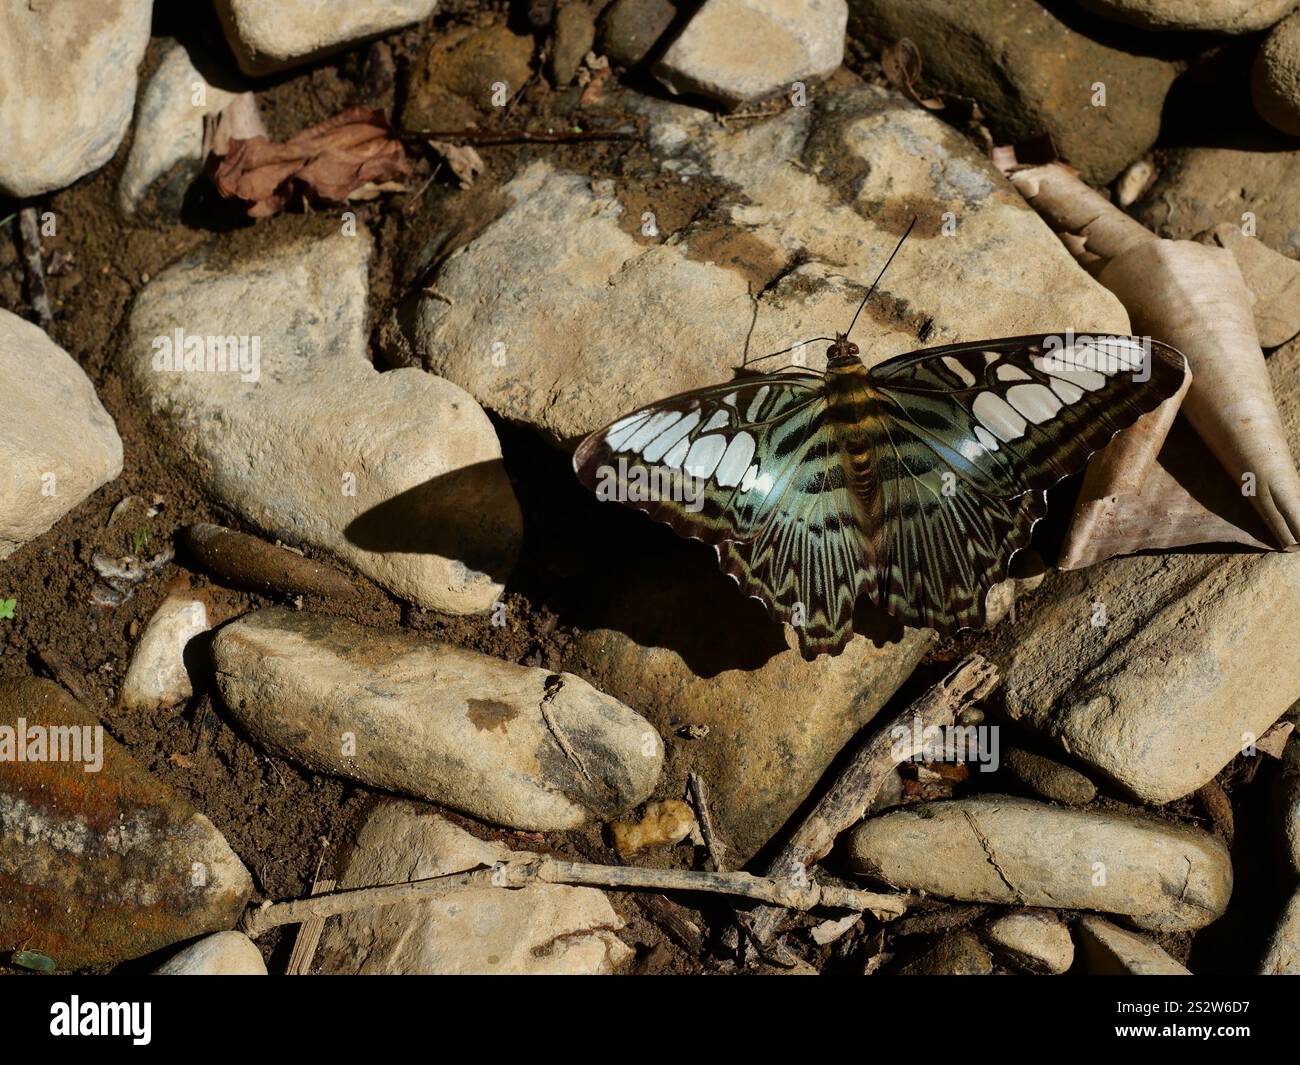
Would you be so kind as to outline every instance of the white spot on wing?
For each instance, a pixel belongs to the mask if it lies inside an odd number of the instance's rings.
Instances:
[[[975,435],[977,439],[987,451],[997,451],[999,446],[997,439],[982,426],[975,426]]]
[[[620,449],[622,445],[635,431],[642,422],[650,416],[650,412],[638,412],[619,420],[610,426],[605,438],[606,445],[616,451]]]
[[[986,391],[978,395],[972,406],[973,413],[989,432],[1002,441],[1011,441],[1023,435],[1027,424],[1025,420],[1014,408],[995,393]]]
[[[663,465],[673,469],[679,469],[689,450],[690,442],[683,437],[664,457]]]
[[[749,467],[744,476],[739,487],[741,492],[748,492],[753,486],[758,473],[758,464],[754,464]]]
[[[716,478],[718,485],[728,487],[738,485],[747,469],[755,451],[755,440],[749,433],[741,431],[732,439],[722,459],[717,465]]]
[[[1065,404],[1072,404],[1084,395],[1083,390],[1068,381],[1053,376],[1050,383],[1052,389]]]
[[[691,446],[689,453],[683,466],[683,470],[687,475],[703,479],[711,477],[727,449],[727,441],[724,436],[717,434],[698,437]]]
[[[631,451],[638,452],[663,431],[683,417],[678,411],[662,411],[654,414],[639,428],[635,431],[619,449],[621,451]]]
[[[1016,384],[1007,391],[1006,399],[1023,416],[1036,424],[1048,421],[1060,411],[1062,404],[1049,388],[1039,383]]]
[[[967,386],[973,386],[977,383],[974,375],[956,358],[952,356],[943,356],[941,360],[945,366]]]
[[[1047,356],[1033,356],[1031,360],[1036,368],[1057,378],[1067,380],[1088,391],[1097,391],[1106,385],[1106,377],[1095,370],[1079,367],[1064,358],[1062,352]]]
[[[657,463],[666,452],[691,432],[701,419],[698,411],[692,411],[675,424],[667,428],[645,447],[642,456],[645,461],[651,463]]]
[[[1032,377],[1019,367],[1009,363],[1004,363],[997,368],[996,373],[997,380],[1005,381],[1031,381]]]
[[[754,395],[745,414],[746,421],[754,422],[758,417],[758,413],[761,408],[764,401],[770,390],[770,386],[764,384]]]
[[[706,431],[712,430],[724,427],[728,425],[730,421],[730,416],[727,411],[723,409],[718,409],[710,418],[703,428]]]

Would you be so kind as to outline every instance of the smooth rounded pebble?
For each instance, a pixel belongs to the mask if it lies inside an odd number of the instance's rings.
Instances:
[[[1188,970],[1147,937],[1119,927],[1095,915],[1084,915],[1078,921],[1076,927],[1087,971],[1091,975],[1193,975]]]
[[[79,364],[41,329],[6,310],[0,309],[0,456],[0,560],[45,531],[99,487],[118,476],[123,466],[123,446],[115,425]]]
[[[1232,891],[1232,868],[1227,849],[1220,840],[1203,831],[1150,817],[1065,808],[1025,799],[991,795],[914,806],[862,822],[851,834],[849,861],[854,871],[894,886],[961,900],[1097,911],[1125,915],[1142,928],[1186,931],[1202,927],[1223,914]]]
[[[1252,69],[1252,99],[1258,114],[1277,129],[1292,136],[1300,136],[1300,11],[1297,11],[1274,27],[1260,48]]]
[[[54,3],[0,3],[0,162],[0,193],[18,199],[36,197],[67,186],[110,161],[130,126],[137,85],[137,71],[150,39],[152,0],[60,0]]]
[[[603,891],[589,887],[534,883],[513,891],[486,885],[460,885],[432,900],[358,910],[326,921],[316,962],[324,974],[426,974],[601,975],[611,973],[634,953],[616,934],[624,925]],[[337,888],[345,890],[441,876],[490,866],[511,854],[505,844],[480,840],[433,812],[392,799],[377,806],[361,827]]]
[[[194,692],[186,658],[187,648],[191,640],[210,628],[206,601],[189,593],[175,593],[164,600],[147,624],[134,650],[122,687],[120,701],[124,707],[143,710],[171,707],[187,700]]]
[[[267,969],[261,953],[253,942],[241,932],[231,930],[213,934],[197,941],[179,952],[154,971],[154,975],[267,975]]]
[[[992,921],[985,929],[985,938],[996,954],[1006,958],[1017,967],[1030,972],[1057,975],[1069,969],[1074,959],[1074,945],[1068,927],[1053,913],[1041,910],[1025,910],[1002,916]]]
[[[574,829],[595,819],[608,820],[648,798],[658,780],[664,753],[662,740],[646,719],[574,675],[521,666],[410,633],[370,629],[342,619],[281,608],[256,611],[219,630],[211,652],[221,697],[258,744],[313,769],[448,806],[492,823],[534,831]]]

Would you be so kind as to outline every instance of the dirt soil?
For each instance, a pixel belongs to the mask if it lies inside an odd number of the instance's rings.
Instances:
[[[234,227],[250,229],[252,242],[269,241],[299,220],[282,217],[253,224],[200,188],[191,189],[181,221],[125,222],[116,209],[117,185],[130,143],[130,135],[110,165],[40,203],[58,216],[58,235],[45,239],[45,261],[60,251],[71,260],[67,272],[48,278],[55,318],[49,332],[84,368],[124,439],[124,472],[0,566],[0,598],[17,598],[14,619],[0,621],[0,676],[52,675],[55,659],[75,677],[112,735],[152,772],[211,819],[253,874],[257,900],[305,896],[317,875],[332,876],[359,819],[378,796],[367,788],[312,773],[259,750],[233,726],[214,692],[200,690],[185,707],[153,713],[126,712],[115,702],[137,635],[175,582],[206,590],[215,625],[276,600],[224,587],[188,564],[183,552],[115,610],[92,605],[92,553],[127,554],[146,537],[151,551],[176,542],[177,531],[194,522],[213,522],[256,533],[205,495],[167,445],[166,430],[125,387],[112,365],[131,303],[149,278],[196,245]],[[587,564],[580,545],[613,533],[633,536],[642,559],[678,550],[669,530],[601,507],[573,479],[567,459],[511,425],[497,424],[507,465],[527,523],[524,554],[508,585],[506,627],[493,627],[488,617],[449,617],[411,607],[357,576],[354,595],[299,604],[384,629],[406,628],[511,661],[555,669],[574,629],[545,604],[580,595]],[[476,216],[491,216],[493,190],[529,159],[544,157],[619,181],[650,179],[661,227],[706,217],[710,198],[698,188],[655,179],[643,146],[585,141],[579,144],[482,147],[487,171],[468,194],[416,146],[410,190],[356,208],[377,241],[370,286],[375,358],[383,366],[383,325],[420,266],[402,258],[444,215],[459,218],[465,240]],[[643,898],[614,895],[614,906],[629,923],[621,936],[638,954],[629,971],[647,973],[711,972],[719,968],[699,946],[724,933],[731,911],[714,900]],[[375,95],[364,46],[334,60],[263,80],[256,98],[271,135],[281,139]],[[818,948],[801,932],[791,940],[805,960],[826,971],[862,971],[863,960],[883,949],[905,957],[948,930],[981,919],[983,908],[932,903],[906,936],[860,927],[832,946]],[[409,72],[426,48],[450,29],[507,18],[503,3],[443,2],[433,20],[385,38],[396,63],[394,88],[381,88],[378,103],[391,115],[400,114]],[[479,115],[483,129],[564,129],[574,120],[580,89],[555,90],[537,73],[509,109]],[[494,829],[447,811],[449,818],[481,837],[594,861],[618,861],[600,830],[548,836]],[[141,85],[156,67],[170,35],[222,56],[227,48],[214,21],[159,8]],[[1234,910],[1201,938],[1229,970],[1249,963],[1232,943],[1261,942],[1260,920],[1272,911],[1271,891],[1264,889],[1244,918]],[[14,220],[0,241],[0,304],[31,320]],[[885,713],[911,698],[981,640],[969,635],[938,647]],[[114,505],[132,494],[162,507],[157,517],[106,529]],[[293,935],[273,932],[259,941],[272,973],[284,971]],[[645,863],[703,867],[690,844],[646,857]],[[1174,819],[1209,823],[1191,800],[1159,812]],[[741,249],[720,249],[763,280],[771,264],[748,261]],[[873,59],[856,58],[856,76],[882,81]],[[1164,944],[1180,959],[1192,952],[1190,937],[1174,937]],[[148,971],[158,960],[146,957],[119,967],[119,971]],[[600,124],[616,127],[620,116],[605,109]],[[1231,765],[1222,776],[1231,783],[1246,771]],[[0,219],[19,207],[0,200]],[[640,218],[636,203],[629,201],[628,219]]]

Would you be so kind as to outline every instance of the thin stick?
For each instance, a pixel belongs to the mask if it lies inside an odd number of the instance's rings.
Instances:
[[[767,876],[807,880],[807,868],[830,852],[837,835],[859,821],[889,775],[900,763],[919,753],[916,741],[926,742],[926,728],[953,724],[961,710],[991,693],[999,682],[996,667],[981,656],[972,654],[895,718],[863,741],[827,792],[768,866]],[[762,908],[754,913],[750,929],[761,944],[771,939],[783,914],[780,909]]]
[[[464,141],[487,146],[520,143],[565,143],[591,141],[634,141],[640,139],[641,134],[627,131],[574,131],[546,132],[516,131],[498,132],[478,130],[434,131],[402,131],[401,136],[407,138],[446,141]]]
[[[428,900],[470,887],[519,888],[534,882],[659,891],[672,890],[717,893],[738,896],[801,911],[825,907],[896,916],[904,912],[910,900],[902,895],[888,895],[837,886],[766,878],[740,872],[727,873],[611,866],[555,860],[527,852],[514,852],[509,858],[488,868],[397,884],[351,890],[278,903],[267,902],[246,912],[240,925],[251,939],[282,924],[300,924],[312,917],[328,917],[365,908]]]
[[[725,846],[719,837],[714,826],[709,808],[706,785],[701,777],[693,771],[688,774],[688,785],[707,852],[712,863],[714,871],[720,872],[726,869],[724,861]]]
[[[52,312],[47,291],[37,212],[33,205],[22,209],[19,214],[20,231],[23,239],[23,248],[28,280],[30,301],[42,328],[48,328],[52,321]]]

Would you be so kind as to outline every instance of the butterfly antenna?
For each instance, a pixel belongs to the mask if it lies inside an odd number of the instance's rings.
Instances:
[[[916,224],[917,218],[914,216],[907,228],[858,307],[849,326],[844,335],[846,339],[852,331],[860,314],[895,257]]]

